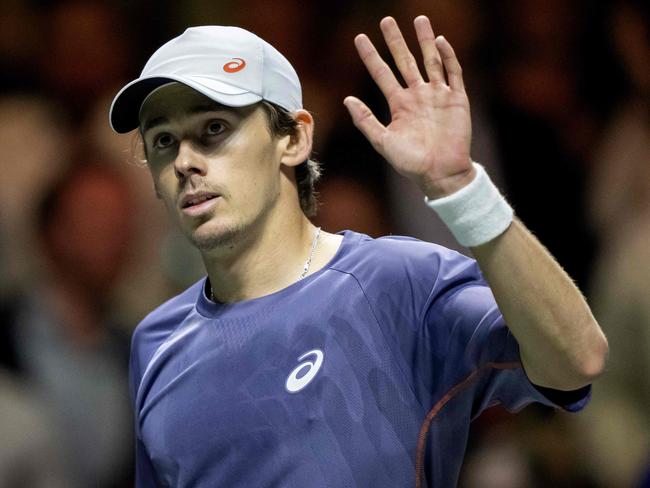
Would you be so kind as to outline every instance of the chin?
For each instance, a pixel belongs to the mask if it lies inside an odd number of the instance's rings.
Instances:
[[[188,232],[187,235],[191,243],[200,251],[208,251],[220,248],[233,246],[237,241],[243,230],[242,226],[234,225],[236,224],[226,225],[222,224],[216,225],[212,222],[208,222]]]

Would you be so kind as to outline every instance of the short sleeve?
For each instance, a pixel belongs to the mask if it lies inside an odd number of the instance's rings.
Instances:
[[[135,488],[148,488],[162,486],[157,480],[154,468],[150,458],[141,440],[137,438],[136,443],[136,464],[135,468],[136,472],[135,479],[136,477]]]
[[[162,486],[157,479],[153,464],[145,447],[140,437],[139,419],[137,404],[137,392],[141,377],[141,373],[138,358],[138,336],[134,335],[131,346],[131,355],[129,369],[129,384],[130,394],[134,416],[134,427],[136,443],[135,454],[135,488],[148,488]]]
[[[474,418],[489,406],[500,404],[510,411],[517,411],[529,403],[536,402],[570,411],[578,411],[589,401],[590,387],[568,393],[534,386],[528,378],[521,363],[519,345],[507,326],[490,289],[481,274],[476,262],[466,257],[456,256],[440,263],[439,276],[429,297],[423,325],[429,341],[433,341],[431,349],[438,352],[436,368],[440,387],[438,396],[451,395],[462,389],[469,389],[474,395],[465,396],[470,401],[471,417]]]

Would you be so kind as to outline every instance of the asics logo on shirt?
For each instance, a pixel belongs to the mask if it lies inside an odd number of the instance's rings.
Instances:
[[[301,361],[310,356],[314,357],[313,361],[306,361],[298,365],[290,374],[287,378],[285,386],[286,390],[291,393],[295,393],[301,390],[311,382],[320,369],[323,362],[324,355],[322,351],[318,349],[314,349],[305,353],[297,359]]]

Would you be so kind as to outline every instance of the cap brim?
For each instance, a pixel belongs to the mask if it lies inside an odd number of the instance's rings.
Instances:
[[[239,107],[250,105],[262,100],[262,96],[216,80],[200,77],[174,76],[167,76],[154,76],[136,79],[123,87],[113,100],[109,113],[109,122],[114,131],[121,133],[127,133],[139,126],[139,116],[141,105],[150,93],[162,85],[172,82],[178,82],[186,85],[196,90],[211,99],[226,106]]]

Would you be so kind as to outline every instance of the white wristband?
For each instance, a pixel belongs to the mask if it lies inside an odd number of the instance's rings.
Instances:
[[[425,197],[426,204],[438,214],[460,244],[466,247],[474,247],[485,243],[495,238],[504,232],[509,226],[513,219],[513,210],[486,173],[482,165],[474,162],[473,164],[476,171],[476,175],[473,181],[453,194],[437,199],[431,200]]]

